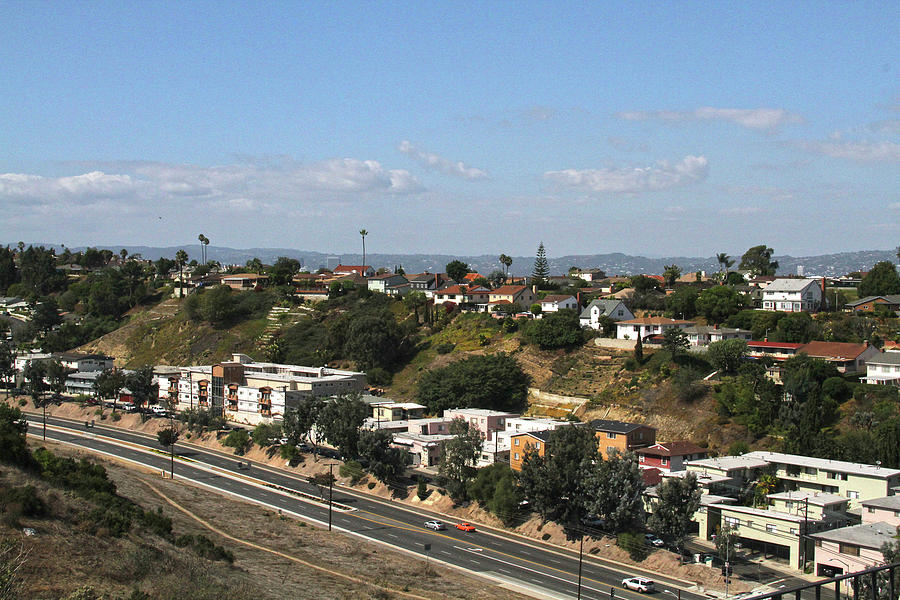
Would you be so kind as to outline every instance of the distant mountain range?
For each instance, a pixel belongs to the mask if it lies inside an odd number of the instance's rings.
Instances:
[[[615,253],[548,257],[551,275],[565,274],[573,265],[582,269],[600,268],[610,275],[661,274],[666,264],[676,264],[686,273],[701,271],[713,272],[720,269],[715,257],[675,257],[653,258]],[[785,255],[773,257],[779,262],[778,274],[797,274],[800,267],[805,275],[839,276],[855,271],[868,270],[879,261],[897,262],[896,250],[872,250],[800,257]],[[362,263],[362,255],[358,253],[335,255],[285,248],[259,248],[237,249],[209,245],[206,250],[208,258],[224,264],[244,264],[252,258],[258,258],[268,265],[283,256],[297,259],[312,270],[339,264],[353,265]],[[386,254],[366,254],[366,262],[376,268],[402,266],[407,273],[443,271],[446,264],[457,259],[468,263],[473,270],[485,275],[502,268],[496,255]],[[169,247],[125,246],[129,253],[139,253],[142,257],[154,260],[162,256],[172,258],[178,250],[185,249],[192,259],[200,259],[200,245],[195,245]],[[514,275],[529,275],[533,269],[534,256],[514,256],[510,272]],[[118,253],[122,246],[96,246],[101,249],[106,248]],[[59,252],[63,247],[53,244],[35,244],[55,248]],[[69,248],[78,252],[85,247]],[[741,260],[736,255],[736,265]]]

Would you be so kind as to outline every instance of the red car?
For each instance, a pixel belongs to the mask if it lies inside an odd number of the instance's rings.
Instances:
[[[475,526],[468,522],[462,522],[456,524],[456,528],[462,531],[469,532],[475,531]]]

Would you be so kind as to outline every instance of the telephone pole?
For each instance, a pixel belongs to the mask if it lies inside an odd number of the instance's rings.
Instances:
[[[329,507],[328,514],[328,531],[332,531],[332,519],[333,497],[333,484],[334,480],[333,473],[333,469],[336,463],[329,463],[329,499],[328,503]]]

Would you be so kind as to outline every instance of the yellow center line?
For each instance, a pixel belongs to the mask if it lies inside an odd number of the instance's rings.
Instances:
[[[509,553],[484,546],[477,543],[465,541],[436,531],[428,530],[410,526],[402,522],[390,517],[383,517],[372,512],[363,509],[359,509],[354,513],[348,513],[348,516],[352,516],[366,521],[400,530],[404,530],[443,538],[472,547],[493,552],[497,554],[533,565],[543,567],[561,574],[574,575],[569,571],[561,569]],[[632,591],[627,588],[618,585],[610,584],[588,577],[583,576],[582,580],[618,589],[622,591]],[[401,524],[397,525],[362,516],[361,513],[366,513],[390,521]]]

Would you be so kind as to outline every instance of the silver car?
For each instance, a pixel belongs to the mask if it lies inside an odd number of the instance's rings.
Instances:
[[[432,520],[425,522],[424,526],[429,529],[437,531],[441,530],[445,530],[446,528],[443,522],[436,520]]]

